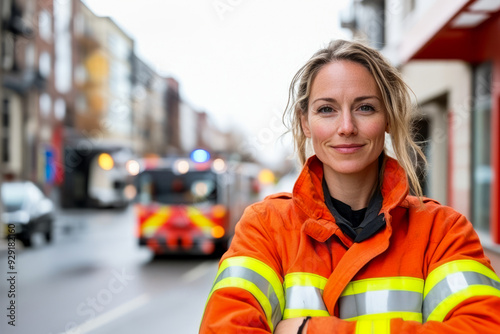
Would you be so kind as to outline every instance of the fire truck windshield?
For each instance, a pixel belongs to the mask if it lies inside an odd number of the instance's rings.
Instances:
[[[138,175],[136,179],[138,193],[137,194],[137,200],[142,204],[150,204],[155,202],[160,204],[183,205],[206,203],[215,203],[217,199],[217,191],[216,174],[210,171],[195,171],[184,174],[175,174],[169,170],[147,170]]]

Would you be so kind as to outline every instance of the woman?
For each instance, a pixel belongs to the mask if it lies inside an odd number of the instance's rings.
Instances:
[[[422,196],[413,161],[422,152],[412,140],[410,129],[411,105],[407,88],[395,69],[375,50],[358,43],[338,40],[316,53],[296,74],[290,88],[291,108],[286,112],[292,119],[292,130],[303,167],[292,192],[273,195],[247,209],[239,223],[230,249],[221,259],[219,270],[207,303],[200,333],[394,333],[409,332],[453,333],[464,332],[498,333],[500,329],[500,280],[492,269],[470,222],[452,209]],[[385,150],[385,133],[390,135],[396,159],[389,157]],[[306,160],[307,143],[312,143],[314,154]],[[408,195],[410,187],[417,196]]]

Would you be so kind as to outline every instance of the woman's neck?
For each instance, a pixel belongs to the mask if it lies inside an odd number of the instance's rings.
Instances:
[[[328,169],[324,169],[324,175],[330,195],[336,199],[350,206],[352,210],[359,210],[367,207],[371,198],[377,187],[378,179],[378,167],[376,163],[376,168],[371,168],[368,174],[366,171],[356,174],[340,174]]]

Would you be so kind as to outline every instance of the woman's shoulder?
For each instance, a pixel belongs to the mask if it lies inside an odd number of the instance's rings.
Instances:
[[[409,210],[418,215],[429,215],[435,217],[445,217],[454,219],[458,219],[459,217],[463,216],[460,212],[453,208],[449,206],[441,204],[440,202],[434,199],[426,197],[419,198],[415,196],[407,196],[404,206],[406,206]]]
[[[287,200],[292,199],[292,193],[288,192],[280,192],[272,194],[271,194],[265,197],[264,200],[264,201],[281,200]]]
[[[282,203],[288,201],[292,199],[292,194],[289,192],[276,192],[278,193],[273,193],[268,195],[264,197],[264,199],[258,202],[254,203],[254,205],[268,206],[277,205],[275,204]]]
[[[258,213],[269,213],[269,211],[275,211],[276,213],[285,210],[288,205],[292,204],[292,194],[287,192],[281,192],[277,193],[274,193],[267,196],[263,199],[250,205],[249,208]]]
[[[284,229],[289,229],[301,222],[298,212],[300,212],[296,207],[291,193],[285,192],[278,193],[275,193],[267,196],[262,200],[251,205],[245,210],[245,218],[256,218],[268,226],[278,226],[286,228]]]

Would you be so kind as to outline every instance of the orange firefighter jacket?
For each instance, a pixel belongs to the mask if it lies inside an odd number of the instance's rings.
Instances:
[[[247,208],[237,227],[230,249],[221,259],[218,272],[206,306],[199,333],[272,333],[280,320],[296,317],[310,316],[307,333],[500,333],[500,281],[484,254],[478,237],[469,221],[461,214],[432,200],[425,199],[423,208],[415,197],[408,195],[408,182],[404,171],[394,159],[387,158],[381,190],[383,198],[382,210],[387,225],[378,232],[362,242],[355,243],[341,232],[325,203],[322,187],[323,168],[321,162],[314,156],[308,160],[296,182],[292,194],[282,193],[269,196],[263,201]]]

